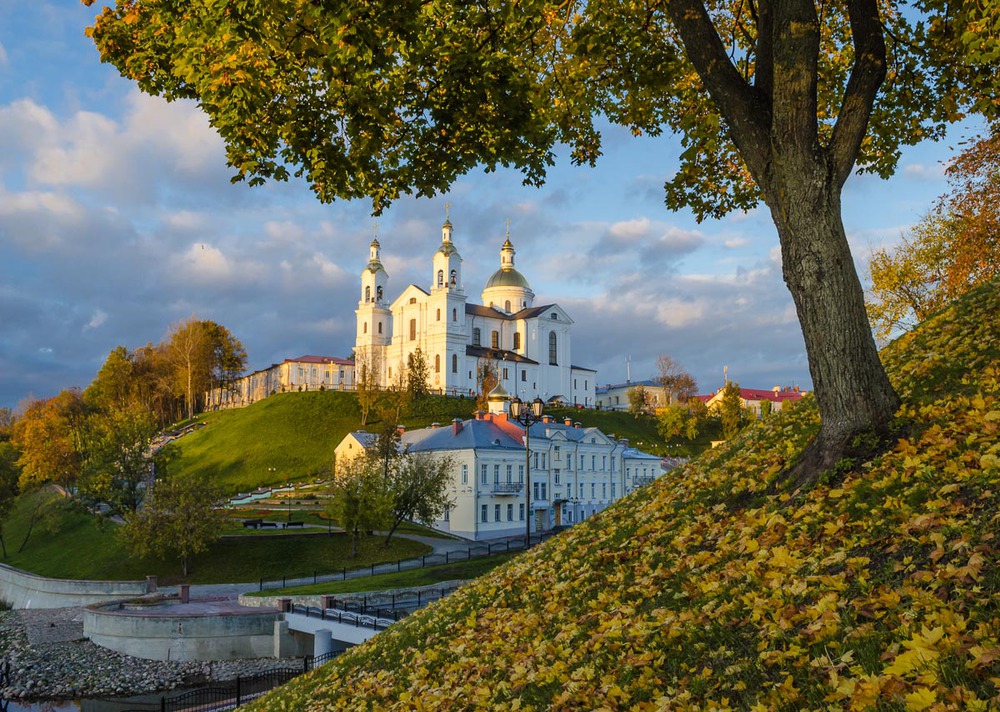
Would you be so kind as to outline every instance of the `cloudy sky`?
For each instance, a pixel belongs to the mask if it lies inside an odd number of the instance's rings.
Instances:
[[[84,30],[98,10],[71,0],[0,0],[0,229],[0,406],[14,407],[27,395],[47,397],[69,386],[86,387],[112,348],[159,341],[171,325],[192,315],[224,324],[245,344],[252,370],[300,354],[347,356],[352,348],[359,278],[376,225],[367,202],[319,204],[299,181],[256,188],[230,184],[222,143],[195,106],[145,96],[99,59]],[[670,137],[642,141],[614,129],[606,134],[606,155],[595,169],[575,168],[563,157],[542,189],[525,189],[516,173],[471,174],[457,183],[447,196],[399,201],[377,221],[392,298],[410,282],[427,287],[448,201],[467,291],[476,300],[486,278],[497,266],[507,218],[518,266],[532,284],[538,304],[559,302],[575,320],[572,361],[599,370],[598,383],[625,381],[627,359],[633,381],[651,377],[657,354],[669,354],[691,370],[703,392],[721,386],[724,366],[744,387],[811,386],[799,328],[781,274],[774,227],[763,209],[699,225],[690,214],[666,211],[661,186],[675,168],[679,145]],[[844,193],[845,222],[862,274],[872,246],[896,240],[944,189],[943,164],[951,154],[947,143],[923,145],[905,152],[897,176],[888,182],[869,176],[851,178]]]

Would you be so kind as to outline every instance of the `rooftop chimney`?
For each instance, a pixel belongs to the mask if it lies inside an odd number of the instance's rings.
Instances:
[[[574,426],[574,427],[578,429],[582,427],[580,422],[578,421],[577,421],[573,424]]]
[[[452,422],[452,434],[455,435],[459,434],[463,428],[463,421],[459,418],[456,417]]]
[[[475,414],[475,420],[483,420],[483,418],[484,412],[480,410],[476,410],[474,416]]]
[[[567,416],[564,420],[564,425],[570,428],[573,424],[572,419],[568,417]]]
[[[396,426],[397,431],[400,435],[404,434],[406,430],[406,426],[401,424],[400,424]]]

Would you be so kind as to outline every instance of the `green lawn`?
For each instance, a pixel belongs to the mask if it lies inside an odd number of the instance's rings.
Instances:
[[[395,536],[388,547],[383,546],[383,537],[367,537],[362,540],[357,558],[350,558],[350,539],[342,534],[309,534],[292,530],[275,535],[275,530],[265,530],[257,535],[224,538],[190,561],[188,584],[246,582],[308,576],[351,568],[363,568],[373,564],[420,556],[431,551],[428,546]],[[62,499],[54,507],[50,525],[36,525],[23,551],[17,552],[27,530],[28,497],[13,513],[3,530],[9,556],[2,562],[44,576],[74,579],[131,580],[155,574],[166,584],[178,582],[181,568],[177,559],[130,558],[115,535],[118,525],[100,520]]]
[[[488,557],[475,558],[471,560],[422,568],[326,583],[294,587],[287,587],[279,590],[269,589],[263,592],[249,594],[263,596],[288,595],[322,595],[363,592],[424,586],[446,581],[474,579],[488,572],[516,555],[512,553]]]

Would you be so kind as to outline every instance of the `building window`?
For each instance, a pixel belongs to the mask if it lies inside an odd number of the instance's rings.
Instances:
[[[548,497],[547,496],[547,483],[545,482],[541,482],[541,499],[545,501]]]
[[[558,314],[554,312],[553,311],[550,316],[552,320],[558,320]]]
[[[416,323],[417,323],[416,319],[411,319],[409,323],[409,340],[416,340]]]
[[[591,468],[592,470],[596,470],[596,455],[592,455],[591,458]]]
[[[507,507],[507,521],[509,522],[513,521],[513,504],[508,504]]]
[[[472,340],[473,346],[481,346],[481,332],[479,328],[475,327],[472,331]]]
[[[508,368],[504,367],[503,370],[503,379],[506,380],[509,378],[508,372]]]
[[[522,369],[521,376],[521,380],[522,382],[526,382],[526,370]]]
[[[453,287],[457,285],[457,270],[452,269],[450,273],[450,283]]]
[[[452,357],[452,367],[451,369],[452,373],[457,373],[458,362],[458,358],[457,354],[453,354]]]
[[[540,455],[538,452],[534,453],[534,462],[533,466],[535,469],[539,469],[539,461]]]
[[[520,502],[519,507],[519,519],[520,521],[524,521],[525,517],[525,504]]]
[[[371,301],[371,287],[366,285],[365,290],[365,302],[367,303]]]
[[[383,298],[383,289],[380,285],[376,289],[376,301],[381,302]]]
[[[554,484],[556,485],[560,485],[561,483],[560,474],[560,470],[555,468],[554,473]]]
[[[457,309],[453,308],[453,315],[452,313],[453,318],[453,322],[457,322]]]
[[[509,464],[506,467],[506,481],[509,485],[512,483],[512,478],[513,466]]]
[[[510,300],[506,300],[505,303],[505,311],[509,313],[511,310],[511,304]]]
[[[501,521],[501,505],[497,503],[494,507],[494,520],[498,522]]]
[[[555,444],[554,448],[554,452],[553,457],[554,461],[560,461],[560,446]]]
[[[582,499],[584,496],[584,483],[580,482],[582,483],[579,483],[579,497]]]
[[[591,499],[596,499],[596,483],[591,482]]]
[[[367,334],[368,331],[367,326],[367,322],[364,322],[363,325],[363,333],[366,334]]]
[[[499,348],[499,333],[496,329],[491,332],[491,346],[494,350]]]
[[[520,349],[521,345],[521,336],[519,332],[515,332],[513,335],[513,349],[516,350]]]
[[[439,354],[435,354],[435,371],[436,373],[440,373],[441,359]]]
[[[533,483],[533,496],[535,500],[540,500],[540,484],[537,480]]]
[[[377,328],[378,334],[382,335],[383,331],[383,326],[382,322],[378,322]]]
[[[500,477],[500,465],[496,464],[498,465],[494,465],[494,483],[499,485]]]
[[[411,297],[409,300],[409,304],[416,304],[417,302],[417,301],[416,297]]]
[[[606,483],[602,483],[602,498],[606,499],[607,497],[607,485]]]
[[[437,287],[444,287],[444,271],[440,269],[437,273]]]
[[[463,485],[468,484],[468,464],[462,464],[461,469],[461,481]]]
[[[611,484],[611,496],[613,500],[616,498],[616,482],[613,481]]]
[[[443,516],[443,520],[446,522],[450,522],[450,508],[445,508]]]
[[[553,331],[549,333],[549,365],[558,365],[557,358],[557,337],[556,332]]]
[[[484,504],[481,507],[481,522],[488,522],[488,505]]]
[[[602,455],[602,470],[605,471],[607,470],[607,457],[606,455]]]
[[[438,308],[436,311],[436,321],[441,321],[441,310]]]
[[[582,470],[583,470],[585,465],[584,455],[581,454],[580,457],[579,468],[577,469]]]
[[[481,464],[481,484],[488,484],[488,469],[486,464]]]

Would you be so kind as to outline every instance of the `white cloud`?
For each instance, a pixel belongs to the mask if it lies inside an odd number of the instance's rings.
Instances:
[[[941,163],[928,164],[920,163],[908,163],[903,168],[903,172],[905,176],[920,180],[926,180],[939,181],[945,174],[945,166]]]
[[[750,244],[750,240],[748,238],[740,236],[726,239],[723,244],[728,249],[736,249],[744,247]]]
[[[226,288],[240,285],[248,286],[261,280],[266,273],[266,267],[251,260],[241,260],[229,257],[216,247],[205,243],[197,243],[191,245],[187,251],[179,255],[175,255],[170,261],[170,274],[176,282],[206,287]]]
[[[92,315],[90,320],[85,327],[87,329],[96,329],[105,323],[108,318],[108,314],[100,309],[97,309]]]

